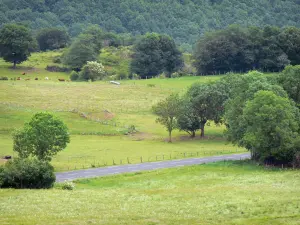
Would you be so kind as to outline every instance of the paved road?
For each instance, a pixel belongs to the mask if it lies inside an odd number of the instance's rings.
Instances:
[[[179,167],[184,166],[202,164],[212,162],[227,160],[236,160],[245,159],[250,157],[250,153],[245,153],[243,154],[236,154],[230,155],[216,156],[201,158],[194,158],[174,160],[168,161],[152,162],[137,164],[121,165],[117,166],[113,166],[102,168],[96,168],[81,170],[65,172],[56,173],[56,181],[58,182],[69,181],[81,178],[88,178],[106,176],[117,174],[134,172],[152,170],[167,168]]]

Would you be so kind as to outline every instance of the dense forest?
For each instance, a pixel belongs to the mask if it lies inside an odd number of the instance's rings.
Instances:
[[[85,28],[87,24],[98,24],[106,31],[110,31],[118,33],[129,33],[135,35],[144,34],[148,32],[155,32],[170,35],[183,50],[191,50],[192,46],[199,38],[205,32],[224,28],[231,24],[239,24],[243,26],[253,26],[274,25],[279,27],[300,25],[300,0],[190,0],[167,0],[163,1],[155,0],[117,0],[111,1],[99,0],[3,0],[0,3],[0,27],[5,23],[14,22],[21,22],[28,25],[32,29],[37,31],[43,28],[56,27],[61,27],[67,29],[71,36],[76,36]]]

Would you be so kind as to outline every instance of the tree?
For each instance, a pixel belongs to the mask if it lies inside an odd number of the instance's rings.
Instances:
[[[27,60],[30,55],[30,53],[35,47],[35,43],[30,31],[27,27],[21,25],[15,24],[6,24],[8,25],[4,25],[0,31],[0,54],[6,62],[12,62],[13,64],[13,68],[15,69],[16,68],[16,64],[19,64]]]
[[[242,119],[243,115],[243,110],[245,106],[247,101],[252,100],[254,97],[255,93],[262,90],[271,91],[282,97],[287,97],[287,95],[283,88],[278,85],[273,84],[262,74],[256,71],[252,71],[247,74],[241,75],[229,75],[222,79],[223,85],[226,87],[230,87],[229,98],[225,104],[225,108],[224,121],[227,128],[226,133],[228,140],[240,146],[243,146],[243,136],[245,131],[241,124]]]
[[[38,113],[33,116],[30,122],[25,124],[23,128],[16,131],[13,136],[14,144],[13,150],[18,153],[21,158],[27,158],[30,156],[34,156],[41,160],[51,161],[52,157],[64,149],[65,149],[70,140],[68,129],[62,121],[49,113],[43,112],[42,113]]]
[[[193,113],[197,116],[200,123],[201,137],[203,138],[205,135],[205,126],[208,120],[212,120],[217,124],[222,121],[222,117],[224,113],[224,109],[225,103],[227,99],[227,95],[223,89],[218,89],[215,84],[207,84],[195,83],[187,90],[187,95],[191,102],[192,106]]]
[[[155,115],[159,116],[156,120],[156,122],[161,124],[166,127],[166,128],[169,133],[169,142],[172,142],[172,131],[178,127],[177,122],[177,116],[179,115],[180,111],[180,99],[178,94],[172,94],[172,95],[153,106],[152,109]]]
[[[288,94],[290,98],[294,100],[299,108],[300,108],[300,65],[296,66],[287,66],[283,72],[279,74],[279,83],[284,89]]]
[[[41,51],[58,49],[66,47],[70,39],[70,38],[67,32],[64,30],[57,28],[47,28],[49,29],[44,29],[39,32],[37,36],[37,40]]]
[[[131,63],[131,73],[140,75],[143,78],[155,76],[164,72],[165,72],[169,75],[177,70],[183,66],[182,54],[177,48],[174,41],[170,37],[153,33],[144,36],[134,47],[133,59]]]
[[[180,111],[177,119],[178,127],[181,130],[186,132],[191,135],[192,138],[194,138],[196,134],[196,131],[200,129],[200,122],[201,122],[194,109],[192,103],[189,98],[185,97],[181,100],[180,107]]]
[[[299,111],[288,98],[277,96],[273,91],[258,91],[252,100],[248,101],[243,111],[243,115],[241,124],[241,128],[245,131],[242,140],[243,146],[250,150],[254,159],[264,162],[265,161],[272,161],[272,163],[291,163],[293,160],[297,151],[299,151],[297,142],[299,142]]]
[[[104,67],[101,63],[95,62],[96,61],[90,62],[88,61],[86,65],[83,67],[81,72],[80,73],[80,79],[83,80],[87,81],[90,80],[94,81],[98,79],[102,79],[105,75],[105,72]]]
[[[77,71],[80,71],[83,66],[88,62],[86,61],[97,61],[99,50],[97,47],[97,45],[93,42],[94,38],[92,35],[80,35],[72,44],[64,56],[63,59],[64,64],[68,65],[69,66],[73,69]]]

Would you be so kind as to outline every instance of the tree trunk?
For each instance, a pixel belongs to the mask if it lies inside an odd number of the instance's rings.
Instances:
[[[173,142],[172,141],[172,137],[171,136],[172,131],[169,131],[169,143]]]
[[[200,137],[203,138],[204,138],[205,134],[204,130],[205,132],[205,128],[206,120],[204,122],[203,120],[200,124],[200,132],[201,130]]]
[[[191,138],[195,138],[196,133],[194,132],[196,131],[192,131]]]
[[[16,69],[16,61],[14,59],[13,64],[13,69]]]

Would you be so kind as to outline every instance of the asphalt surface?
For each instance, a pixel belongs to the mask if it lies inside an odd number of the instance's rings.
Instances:
[[[234,154],[230,155],[216,156],[201,158],[194,158],[182,159],[166,161],[152,162],[137,164],[133,164],[113,166],[101,168],[96,168],[80,170],[66,172],[62,172],[56,173],[56,181],[59,182],[70,181],[82,178],[90,178],[97,177],[106,176],[125,173],[129,173],[133,172],[154,170],[158,169],[180,167],[185,166],[202,164],[207,163],[228,160],[238,160],[245,159],[250,157],[250,153],[244,153],[242,154]]]

